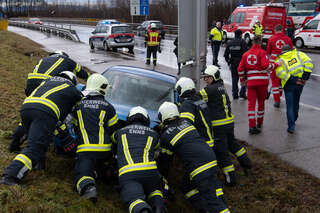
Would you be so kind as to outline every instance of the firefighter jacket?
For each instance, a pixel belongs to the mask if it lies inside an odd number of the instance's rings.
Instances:
[[[216,27],[215,26],[212,30],[211,28],[210,36],[210,40],[218,42],[221,42],[222,41],[223,33],[224,32],[220,31],[222,30]]]
[[[150,170],[156,170],[157,166],[154,157],[154,150],[159,146],[158,142],[159,138],[159,134],[147,126],[143,125],[139,123],[134,123],[130,125],[119,130],[115,134],[115,139],[117,143],[117,156],[119,172],[119,177],[127,173]]]
[[[225,60],[229,63],[238,66],[241,60],[243,54],[248,50],[246,42],[242,39],[240,38],[236,38],[228,42],[226,49],[224,53]]]
[[[102,156],[106,151],[111,151],[111,136],[119,127],[119,121],[118,117],[114,108],[110,103],[105,100],[103,95],[96,93],[89,93],[74,107],[73,112],[73,116],[76,120],[75,130],[78,140],[77,153],[90,152],[96,152],[101,153]]]
[[[145,36],[145,41],[146,39],[147,46],[159,46],[160,44],[160,35],[159,31],[155,30],[150,30],[152,29],[148,30]]]
[[[262,36],[262,35],[264,32],[263,26],[260,24],[255,24],[252,29],[253,34],[256,36]]]
[[[275,69],[276,67],[275,63],[270,63],[269,57],[268,56],[265,50],[262,49],[260,45],[253,45],[252,48],[245,53],[242,58],[238,68],[238,72],[240,79],[241,83],[247,80],[247,86],[249,86],[268,85],[269,83],[268,70]]]
[[[199,91],[202,98],[208,105],[210,112],[211,124],[213,127],[226,125],[229,124],[234,123],[234,116],[232,113],[230,100],[226,90],[225,89],[224,84],[222,80],[220,80],[216,82]]]
[[[270,55],[270,61],[273,62],[276,60],[277,56],[281,54],[283,45],[284,46],[289,44],[290,48],[293,48],[292,40],[282,32],[279,32],[275,34],[271,36],[272,37],[268,40],[267,49],[267,54]]]
[[[167,162],[160,162],[160,164],[169,164],[172,162],[173,154],[177,154],[177,155],[183,163],[191,180],[192,180],[196,177],[205,177],[209,175],[206,171],[211,168],[217,165],[216,157],[212,149],[209,149],[203,137],[201,137],[194,126],[189,122],[186,119],[178,118],[164,125],[163,129],[161,131],[160,141],[160,145],[161,149],[160,159],[167,159]],[[161,157],[163,155],[172,156],[169,158],[165,158]],[[162,170],[160,174],[166,174],[167,172]],[[162,167],[168,169],[170,166],[164,166]]]
[[[282,88],[284,87],[290,78],[301,78],[304,80],[308,80],[314,66],[311,59],[303,52],[296,50],[298,49],[294,49],[292,50],[282,54],[277,58],[276,62],[281,61],[284,63],[280,66],[276,68],[276,73],[277,77],[281,79],[281,82]]]
[[[76,86],[74,86],[72,82],[65,78],[54,76],[42,82],[39,87],[34,90],[31,95],[24,100],[21,110],[34,109],[40,110],[61,121],[64,121],[67,115],[72,111],[72,107],[79,101],[80,101],[82,97],[82,93],[77,90]]]
[[[200,96],[199,96],[195,94],[189,96],[180,98],[181,104],[179,108],[180,113],[180,117],[183,118],[187,119],[189,122],[195,126],[199,134],[204,138],[205,138],[206,142],[210,147],[214,147],[214,141],[212,135],[212,131],[209,108],[208,107],[207,103],[202,100]]]
[[[56,54],[51,56],[41,59],[38,63],[34,68],[33,72],[28,74],[28,76],[26,84],[26,88],[25,90],[26,96],[29,96],[36,87],[38,87],[43,80],[47,79],[52,76],[55,76],[64,71],[69,71],[74,72],[74,74],[80,78],[87,79],[89,74],[85,71],[84,71],[82,67],[74,61],[68,57],[61,55]]]

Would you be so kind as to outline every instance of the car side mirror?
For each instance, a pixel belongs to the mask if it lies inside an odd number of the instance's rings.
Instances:
[[[96,34],[96,31],[95,30],[90,33],[95,34]]]

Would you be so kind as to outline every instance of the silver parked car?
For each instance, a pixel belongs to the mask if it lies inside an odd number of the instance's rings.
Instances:
[[[109,51],[111,48],[114,52],[115,51],[119,48],[128,48],[130,53],[133,53],[134,45],[135,41],[133,32],[131,26],[130,26],[126,24],[109,24],[107,25],[97,25],[95,30],[91,33],[93,34],[89,39],[89,44],[91,48],[91,49],[98,48],[105,49],[103,50]]]

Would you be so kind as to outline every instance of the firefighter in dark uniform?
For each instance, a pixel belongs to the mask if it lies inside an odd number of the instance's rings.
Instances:
[[[153,65],[156,66],[157,62],[157,51],[159,50],[160,42],[160,35],[158,30],[156,30],[156,24],[154,23],[152,23],[150,27],[151,29],[147,31],[146,35],[145,36],[145,40],[147,47],[147,55],[146,64],[148,65],[150,64],[151,54],[153,55]]]
[[[215,141],[215,151],[217,158],[219,167],[221,168],[225,177],[225,181],[227,185],[235,185],[237,181],[235,170],[234,166],[229,155],[229,151],[234,154],[237,158],[241,166],[245,169],[252,169],[251,161],[248,157],[245,148],[236,142],[234,135],[234,116],[231,110],[230,101],[226,90],[225,89],[223,81],[220,76],[220,72],[218,67],[213,65],[209,65],[204,72],[204,79],[207,84],[205,88],[200,91],[200,96],[201,94],[203,100],[207,103],[210,110],[211,124],[213,128],[214,137]]]
[[[88,79],[88,74],[81,66],[71,59],[69,57],[65,52],[59,51],[55,51],[48,56],[40,60],[34,68],[33,72],[28,74],[28,76],[26,84],[25,93],[27,97],[31,94],[33,90],[39,86],[42,81],[51,77],[56,76],[62,72],[68,70],[72,71],[78,77],[84,79]],[[15,130],[12,136],[12,139],[8,149],[11,152],[20,150],[20,145],[24,142],[23,137],[25,133],[22,125],[20,124]]]
[[[178,108],[174,103],[164,102],[159,109],[159,119],[162,123],[161,136],[160,135],[161,151],[159,158],[159,172],[166,177],[168,176],[168,171],[174,154],[176,154],[183,163],[186,169],[186,173],[183,179],[183,192],[187,197],[195,194],[194,199],[190,200],[195,209],[201,212],[219,213],[222,212],[227,213],[229,211],[225,203],[221,199],[216,197],[216,189],[219,181],[216,178],[216,167],[217,163],[215,154],[208,146],[204,139],[198,133],[194,126],[184,118],[180,118]]]
[[[184,118],[188,121],[195,126],[200,136],[201,136],[205,139],[207,144],[212,148],[214,147],[214,141],[212,133],[213,133],[211,124],[210,115],[209,109],[207,103],[202,100],[201,96],[196,93],[195,85],[191,78],[182,77],[176,82],[175,88],[179,95],[180,107],[179,105],[180,118]],[[216,195],[224,200],[222,187],[218,187],[216,190]],[[186,194],[186,198],[191,199],[193,194],[193,193]]]
[[[111,136],[119,127],[118,118],[113,106],[104,99],[108,89],[110,86],[107,79],[100,74],[93,74],[88,78],[84,94],[84,98],[77,104],[73,110],[73,116],[76,120],[75,131],[78,141],[75,171],[75,183],[77,191],[83,198],[93,200],[91,201],[96,201],[97,197],[95,173],[98,169],[99,165],[103,165],[111,156]]]
[[[246,42],[241,38],[242,33],[243,32],[239,29],[235,31],[235,39],[231,40],[227,45],[224,55],[226,61],[229,65],[231,69],[232,83],[232,91],[233,99],[238,99],[239,97],[239,91],[238,86],[239,78],[237,69],[240,63],[243,54],[248,50]],[[246,99],[246,88],[247,87],[243,86],[240,91],[240,98]]]
[[[71,111],[73,106],[79,101],[81,100],[82,96],[81,92],[76,89],[76,77],[71,71],[65,71],[56,76],[52,77],[44,81],[33,91],[31,95],[24,100],[20,113],[22,121],[27,133],[27,145],[14,159],[4,172],[0,184],[14,185],[19,183],[21,179],[25,177],[29,171],[31,171],[37,164],[42,163],[51,140],[57,123],[60,119],[62,122]]]
[[[159,137],[157,133],[149,127],[150,123],[148,112],[142,107],[138,106],[131,109],[127,117],[128,126],[121,129],[116,132],[115,137],[117,144],[117,156],[119,172],[119,182],[121,190],[121,199],[127,206],[129,210],[129,213],[161,213],[165,212],[163,201],[163,196],[160,190],[160,177],[154,157],[155,153],[155,149],[159,146]]]

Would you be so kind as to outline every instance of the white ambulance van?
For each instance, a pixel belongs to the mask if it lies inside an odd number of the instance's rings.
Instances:
[[[315,17],[307,22],[304,26],[299,29],[295,31],[294,40],[295,46],[298,48],[306,47],[311,46],[316,47],[320,47],[320,14]]]

